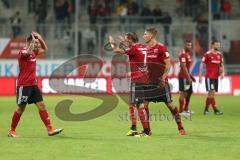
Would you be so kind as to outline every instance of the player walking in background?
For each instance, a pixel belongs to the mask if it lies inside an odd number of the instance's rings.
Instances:
[[[174,117],[178,127],[179,132],[181,135],[185,135],[186,133],[183,127],[180,115],[177,108],[172,102],[170,87],[169,85],[167,76],[171,65],[170,62],[169,54],[166,47],[162,44],[157,41],[156,38],[157,34],[157,30],[154,28],[147,28],[143,36],[143,38],[145,42],[148,46],[148,50],[149,50],[147,58],[148,64],[149,77],[150,81],[149,85],[152,85],[152,89],[148,94],[147,92],[147,97],[146,99],[150,102],[164,102]]]
[[[25,109],[27,104],[31,104],[34,103],[37,107],[38,108],[40,117],[47,129],[49,137],[58,134],[64,130],[62,129],[54,129],[51,124],[49,116],[44,103],[43,101],[42,94],[39,89],[37,85],[36,72],[36,57],[40,54],[45,52],[49,49],[48,48],[45,42],[41,36],[41,35],[35,32],[32,32],[27,38],[26,47],[25,47],[19,51],[18,57],[19,69],[20,70],[17,81],[17,106],[16,110],[13,115],[11,125],[8,134],[9,137],[17,137],[16,130],[16,128]]]
[[[121,38],[121,43],[125,45],[127,47],[125,48],[116,48],[115,47],[114,52],[124,54],[128,56],[130,64],[131,74],[131,90],[130,94],[131,100],[129,108],[132,122],[132,125],[129,132],[128,131],[127,136],[133,136],[138,135],[137,128],[136,129],[137,116],[137,112],[144,130],[141,135],[147,137],[151,135],[149,119],[149,112],[145,109],[145,105],[148,105],[143,103],[145,102],[144,92],[146,89],[146,84],[148,84],[147,64],[147,46],[143,44],[138,43],[138,37],[136,33],[132,32],[127,32],[125,36]],[[114,43],[114,41],[112,37],[110,35],[109,40],[110,43]],[[135,109],[138,108],[138,110]]]
[[[192,75],[191,77],[190,70],[190,68],[192,64],[191,52],[192,46],[192,42],[188,41],[186,41],[184,47],[184,49],[179,53],[180,71],[178,76],[179,82],[179,90],[180,94],[179,101],[179,113],[183,115],[189,116],[191,113],[189,110],[189,104],[191,96],[193,91],[192,86],[192,81],[196,82]]]
[[[215,115],[221,115],[224,113],[220,111],[219,111],[216,104],[215,97],[215,92],[218,92],[218,78],[220,74],[221,78],[221,80],[224,76],[224,70],[223,57],[221,53],[219,52],[220,48],[220,42],[217,40],[213,40],[211,44],[211,50],[205,53],[202,59],[202,61],[200,65],[199,77],[199,81],[201,84],[202,80],[202,76],[204,65],[205,64],[206,65],[205,82],[206,90],[208,91],[208,95],[206,100],[204,114],[205,115],[209,114],[209,106],[212,105]]]

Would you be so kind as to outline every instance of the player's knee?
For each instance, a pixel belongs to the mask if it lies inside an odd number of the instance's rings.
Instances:
[[[138,108],[145,108],[145,107],[144,103],[142,103],[138,105]]]
[[[148,108],[149,103],[147,102],[145,102],[144,105],[145,108]]]
[[[180,93],[179,99],[182,100],[184,100],[185,96],[183,93]]]
[[[168,108],[170,109],[174,109],[176,107],[171,103],[165,103]]]
[[[208,93],[208,97],[211,98],[212,94],[210,90]]]
[[[210,97],[208,98],[213,98],[215,93],[213,92],[215,91],[209,91],[208,96]]]
[[[16,111],[17,113],[22,114],[25,110],[25,106],[21,105],[23,106],[18,105]]]
[[[45,104],[43,102],[39,102],[36,104],[39,110],[45,110],[46,108]]]
[[[187,95],[189,98],[192,94],[192,91],[188,92],[187,91]]]

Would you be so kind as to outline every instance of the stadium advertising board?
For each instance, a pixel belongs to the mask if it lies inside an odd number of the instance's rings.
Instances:
[[[86,66],[80,68],[74,71],[69,77],[64,79],[64,84],[72,86],[81,86],[82,88],[76,92],[83,94],[89,94],[94,93],[98,94],[109,93],[128,93],[130,84],[129,75],[125,75],[129,72],[129,65],[125,62],[113,62],[105,61],[101,71],[95,79],[92,77],[99,68],[100,67],[98,63],[90,63]],[[18,72],[18,65],[16,60],[1,60],[0,63],[0,95],[2,96],[15,95],[15,91],[16,79]],[[57,94],[57,92],[50,87],[49,82],[49,77],[54,70],[61,64],[63,63],[63,60],[57,60],[53,61],[47,60],[39,60],[37,66],[38,84],[44,94]],[[240,76],[228,76],[219,81],[219,94],[234,95],[240,95],[240,84],[238,83],[240,80]],[[169,81],[172,87],[172,92],[177,94],[178,90],[178,80],[176,76],[178,72],[178,64],[176,61],[172,61],[172,66],[169,77]],[[198,81],[198,77],[196,77],[197,82],[193,84],[193,89],[194,93],[201,94],[206,94],[204,81],[200,84]],[[72,69],[72,67],[76,68],[75,64],[72,66],[66,66],[63,71],[67,71]],[[74,94],[75,91],[69,89],[63,94]],[[88,69],[88,72],[85,70]]]
[[[129,66],[127,62],[123,61],[119,61],[115,62],[105,61],[100,73],[97,75],[102,76],[103,76],[125,77],[127,72],[129,73]],[[66,60],[39,60],[38,59],[36,68],[37,74],[37,76],[50,76],[53,71]],[[0,60],[0,76],[3,77],[17,77],[18,75],[19,69],[17,61],[17,59],[13,60],[3,59],[5,60]],[[85,67],[80,68],[79,70],[72,73],[73,75],[80,74],[86,74],[86,77],[91,77],[99,70],[100,66],[101,65],[97,62],[91,62]],[[177,75],[179,71],[179,65],[177,61],[173,61],[171,62],[172,66],[169,73],[169,76],[177,76]],[[68,65],[64,66],[64,72],[67,72],[73,68],[77,68],[74,66],[77,64],[71,64],[73,65]],[[87,68],[89,72],[84,73]]]

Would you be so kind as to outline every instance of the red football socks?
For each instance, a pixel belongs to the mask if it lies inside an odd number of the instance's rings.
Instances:
[[[21,116],[22,115],[17,112],[14,112],[12,119],[11,128],[11,130],[15,131],[19,121],[20,121]]]
[[[39,114],[41,118],[41,119],[46,127],[48,129],[46,130],[51,130],[52,128],[49,116],[47,111],[45,110],[39,110]]]
[[[178,111],[177,108],[171,109],[173,108],[169,108],[172,114],[173,115],[178,127],[178,130],[183,129],[182,121],[181,120],[181,116],[180,116]]]
[[[144,129],[149,129],[149,122],[147,113],[145,109],[146,108],[140,107],[138,110],[140,120],[142,125]]]
[[[205,104],[205,110],[208,110],[209,108],[210,103],[211,105],[211,98],[207,98]]]
[[[145,107],[145,110],[147,114],[148,123],[149,129],[150,127],[150,118],[149,107]]]
[[[211,104],[215,113],[217,110],[217,108],[215,98],[212,98],[211,100]]]
[[[130,105],[129,107],[130,113],[130,118],[132,122],[132,128],[130,129],[136,130],[136,125],[137,117],[136,119],[137,115],[136,111],[137,113],[137,111],[134,105]]]
[[[145,110],[147,114],[148,120],[150,119],[149,108],[147,107],[145,107]]]
[[[215,98],[208,98],[207,97],[206,102],[205,110],[208,110],[210,105],[212,105],[214,111],[215,111],[216,113],[217,109]]]

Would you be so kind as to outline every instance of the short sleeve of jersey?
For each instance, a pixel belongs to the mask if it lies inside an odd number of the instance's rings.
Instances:
[[[201,61],[204,63],[208,62],[207,61],[207,54],[203,54],[205,55],[203,56]]]
[[[27,50],[25,49],[23,49],[19,51],[19,55],[21,59],[22,58],[25,57],[22,55],[27,54]]]
[[[169,58],[169,52],[168,52],[166,47],[165,46],[162,46],[158,48],[161,50],[161,58],[165,59]]]

